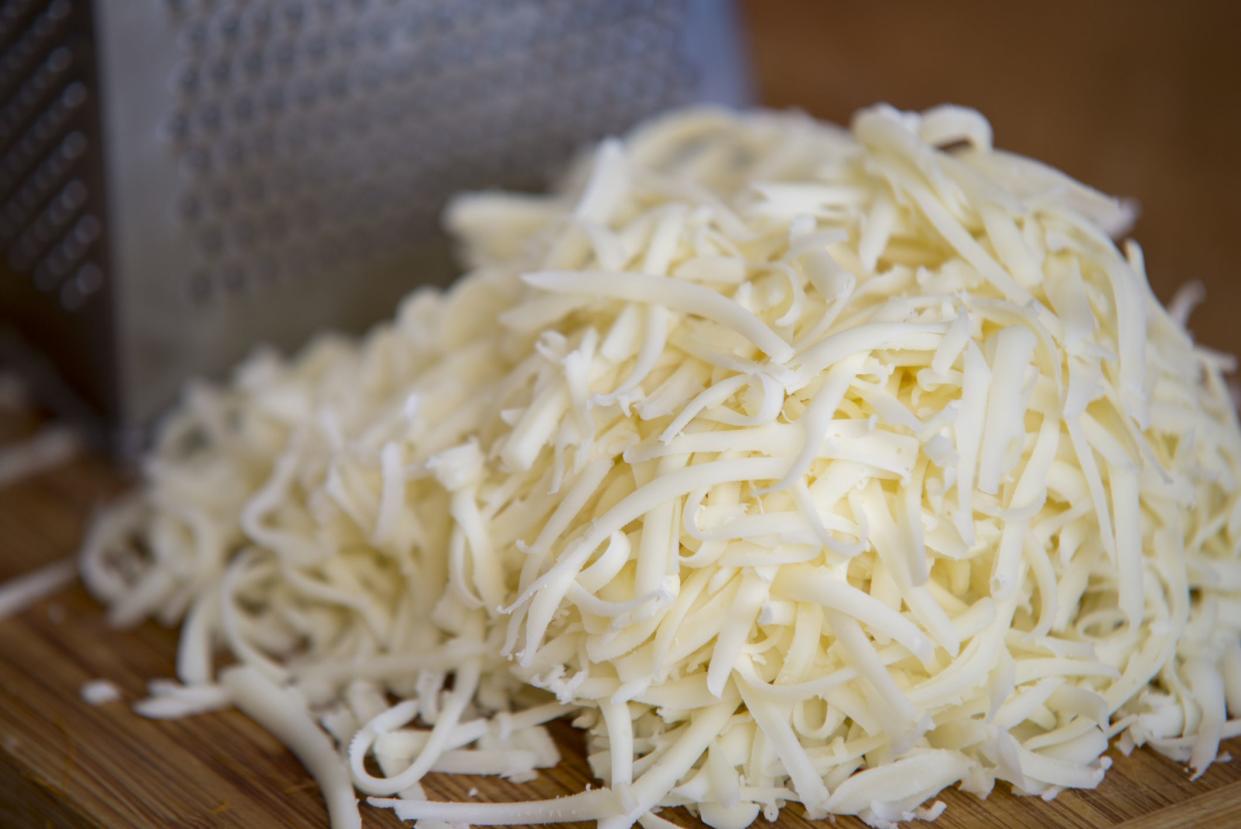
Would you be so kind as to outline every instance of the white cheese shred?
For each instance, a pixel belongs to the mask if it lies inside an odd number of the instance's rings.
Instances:
[[[120,690],[114,683],[103,679],[95,679],[83,684],[80,690],[80,697],[89,705],[96,706],[114,702],[121,698]]]
[[[77,578],[77,568],[73,560],[62,560],[9,580],[0,584],[0,620],[22,612],[42,600],[62,590]]]
[[[17,443],[0,447],[0,488],[10,486],[67,463],[80,451],[81,441],[76,431],[60,426],[52,425],[43,427],[31,437]]]
[[[361,818],[356,799],[344,762],[339,758],[328,736],[316,726],[304,702],[294,690],[279,687],[253,667],[238,667],[226,670],[222,676],[222,684],[231,694],[236,707],[278,738],[291,750],[314,777],[323,792],[333,829],[361,829]]]

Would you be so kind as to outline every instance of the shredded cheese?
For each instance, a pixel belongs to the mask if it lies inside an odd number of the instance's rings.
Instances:
[[[0,447],[0,487],[9,486],[66,463],[79,453],[81,442],[76,432],[65,427],[53,425],[44,427],[31,437],[15,444]]]
[[[107,680],[96,679],[87,682],[80,688],[80,695],[87,704],[94,706],[106,704],[119,700],[121,696],[119,688],[113,683]]]
[[[71,560],[63,560],[48,565],[0,584],[0,620],[19,613],[47,597],[60,591],[74,581],[77,575],[76,568]]]
[[[1133,210],[1039,164],[994,150],[987,120],[958,106],[916,114],[879,106],[859,113],[850,132],[792,115],[697,110],[671,115],[603,145],[548,196],[468,195],[446,217],[473,269],[449,291],[418,290],[365,339],[320,338],[294,359],[258,354],[225,386],[196,385],[169,420],[147,463],[144,490],[98,517],[82,556],[82,577],[122,624],[150,615],[183,623],[177,682],[155,683],[137,710],[154,718],[236,705],[289,745],[321,784],[335,827],[359,825],[354,792],[426,827],[595,820],[604,829],[669,826],[655,811],[681,805],[717,829],[739,829],[796,801],[812,817],[850,813],[879,828],[942,814],[936,794],[952,784],[983,796],[999,781],[1043,797],[1101,783],[1111,737],[1127,749],[1146,743],[1203,773],[1241,724],[1241,440],[1220,356],[1196,347],[1182,326],[1197,296],[1191,291],[1167,311],[1152,297],[1137,246],[1116,247]],[[605,786],[563,798],[515,803],[433,802],[421,783],[428,772],[492,774],[523,781],[559,759],[546,722],[569,714],[586,733],[589,765]],[[27,584],[61,583],[60,568]]]

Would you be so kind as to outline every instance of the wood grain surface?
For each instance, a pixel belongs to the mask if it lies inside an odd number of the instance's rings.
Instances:
[[[1183,280],[1203,279],[1213,300],[1194,318],[1203,341],[1227,351],[1241,351],[1241,328],[1233,320],[1241,289],[1234,272],[1241,224],[1241,49],[1237,48],[1241,4],[1051,0],[1039,4],[886,2],[881,4],[811,0],[748,0],[744,5],[760,99],[846,122],[853,109],[880,99],[915,109],[948,100],[978,106],[992,118],[1000,145],[1039,156],[1104,189],[1140,200],[1143,211],[1136,233],[1146,247],[1153,283],[1165,298]],[[323,827],[327,818],[316,788],[295,758],[236,711],[165,722],[146,721],[128,710],[149,679],[172,675],[176,633],[151,623],[124,632],[108,629],[101,608],[77,585],[0,624],[0,827]],[[1097,791],[1065,793],[1053,802],[1015,797],[1002,786],[984,802],[952,790],[942,796],[950,807],[936,826],[952,829],[983,827],[1188,827],[1241,825],[1241,764],[1220,763],[1194,784],[1179,766],[1149,751],[1126,758],[1113,753],[1116,764]],[[99,458],[88,457],[0,492],[0,580],[74,553],[90,512],[126,484],[119,474]],[[554,728],[566,759],[560,767],[520,786],[490,779],[432,776],[427,787],[433,797],[466,798],[475,786],[480,800],[501,801],[578,792],[589,780],[580,739],[565,723]],[[80,701],[81,684],[96,678],[110,679],[122,690],[123,701],[92,707]],[[29,434],[38,421],[31,415],[0,412],[0,446]],[[399,827],[390,814],[364,807],[365,827]],[[780,826],[810,825],[789,809]],[[694,825],[684,814],[665,813],[683,826]],[[839,819],[837,827],[861,827],[857,820]]]
[[[102,608],[77,584],[0,623],[0,827],[67,827],[157,829],[168,827],[326,827],[326,813],[314,783],[289,751],[238,712],[226,711],[171,721],[148,721],[131,712],[129,704],[142,697],[147,680],[173,675],[176,632],[149,622],[126,632],[108,628]],[[985,827],[1188,827],[1241,825],[1241,763],[1217,763],[1201,780],[1191,784],[1184,769],[1152,752],[1142,750],[1127,758],[1112,752],[1116,764],[1096,791],[1066,792],[1052,802],[1014,796],[1002,785],[985,802],[951,789],[942,795],[949,808],[936,825],[945,829],[981,829]],[[0,491],[0,581],[74,554],[91,512],[126,484],[120,475],[101,459],[88,456]],[[430,776],[425,786],[432,798],[469,799],[500,801],[550,797],[581,791],[590,780],[580,737],[563,721],[553,725],[564,761],[531,783],[518,785],[492,778]],[[80,698],[81,685],[94,679],[108,679],[122,690],[121,701],[91,707]],[[0,448],[35,429],[33,417],[0,413]],[[364,806],[364,825],[370,829],[401,826],[389,813]],[[796,809],[788,809],[778,822],[782,828],[811,826]],[[664,813],[682,826],[698,825],[683,812]],[[859,821],[843,817],[835,822],[842,829],[862,829]],[[1224,748],[1241,755],[1241,740]]]

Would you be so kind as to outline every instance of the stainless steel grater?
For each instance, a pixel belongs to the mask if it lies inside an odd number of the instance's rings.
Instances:
[[[260,342],[289,348],[322,327],[355,329],[391,313],[396,300],[419,282],[446,279],[453,271],[437,216],[448,194],[477,187],[537,188],[579,146],[668,107],[700,100],[736,105],[746,96],[731,4],[722,0],[52,0],[0,0],[0,328],[3,347],[37,370],[43,389],[107,426],[112,435],[132,439],[171,400],[188,375],[218,373]]]

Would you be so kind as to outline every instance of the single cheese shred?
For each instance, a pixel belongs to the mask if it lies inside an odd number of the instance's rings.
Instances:
[[[82,685],[79,692],[82,699],[88,704],[93,706],[104,705],[118,700],[122,697],[119,688],[112,682],[102,679],[94,679]]]
[[[358,340],[323,336],[291,360],[261,351],[223,385],[193,384],[146,461],[143,488],[98,517],[80,560],[84,580],[119,625],[149,617],[182,624],[176,681],[155,682],[139,710],[163,718],[235,705],[286,742],[322,786],[334,827],[359,826],[359,799],[425,827],[595,820],[604,829],[669,826],[658,810],[681,806],[717,829],[740,829],[795,802],[811,817],[854,814],[876,828],[938,817],[947,786],[986,796],[997,782],[1045,798],[1103,781],[1111,739],[1127,750],[1146,744],[1203,773],[1241,723],[1241,433],[1225,379],[1232,360],[1196,346],[1184,327],[1193,296],[1165,311],[1150,290],[1137,244],[1117,244],[1133,210],[1038,163],[995,150],[986,119],[958,106],[907,114],[881,105],[858,113],[849,131],[790,114],[688,110],[659,119],[585,157],[549,196],[480,193],[459,198],[446,213],[470,271],[449,290],[417,289],[387,322]],[[586,733],[589,766],[603,785],[560,799],[499,803],[431,801],[422,786],[427,773],[491,774],[524,781],[560,760],[546,723],[568,715]]]

